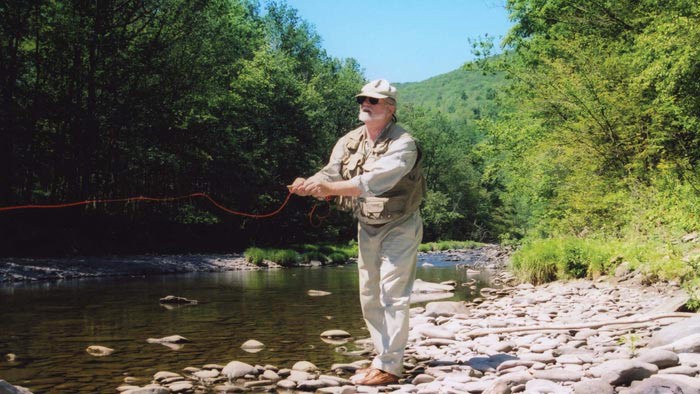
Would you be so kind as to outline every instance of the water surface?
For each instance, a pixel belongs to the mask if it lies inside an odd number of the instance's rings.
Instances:
[[[0,286],[0,378],[38,393],[113,393],[126,376],[143,378],[142,385],[150,381],[154,373],[163,370],[178,372],[189,366],[199,367],[211,363],[224,365],[234,360],[255,364],[291,367],[296,361],[307,360],[328,371],[332,364],[351,362],[360,358],[336,352],[337,345],[322,342],[319,333],[331,329],[341,329],[349,332],[356,339],[368,337],[360,311],[356,264],[342,266],[214,273],[198,273],[132,278],[85,279],[53,282],[12,284]],[[417,277],[432,282],[455,280],[460,284],[467,281],[467,272],[435,255],[421,255]],[[170,335],[181,335],[193,341],[176,350],[158,344],[147,343],[147,338],[160,338]],[[200,304],[167,309],[159,304],[159,299],[167,294],[198,300]],[[101,345],[116,349],[111,356],[98,358],[88,355],[85,350],[89,345]],[[239,347],[249,339],[257,339],[267,346],[259,353],[247,353]],[[476,293],[459,285],[454,296],[445,300],[468,300]],[[330,296],[314,297],[307,295],[309,289],[330,291]],[[477,285],[487,286],[488,277],[479,275]],[[11,352],[18,358],[12,363],[4,358]]]

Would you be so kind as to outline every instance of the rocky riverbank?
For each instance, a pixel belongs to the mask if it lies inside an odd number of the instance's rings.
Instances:
[[[24,258],[0,258],[0,283],[77,279],[114,276],[134,277],[195,272],[214,272],[276,268],[281,266],[267,260],[260,266],[250,263],[240,254],[220,254],[218,255],[153,255],[97,257],[49,258],[34,259]],[[431,255],[440,254],[443,260],[454,261],[477,268],[490,267],[494,269],[504,269],[509,254],[496,245],[485,245],[474,249],[439,252],[419,253],[419,260],[429,259]],[[321,265],[325,263],[316,261],[307,265]]]

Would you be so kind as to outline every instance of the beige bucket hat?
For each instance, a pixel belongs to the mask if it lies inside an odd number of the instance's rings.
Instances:
[[[370,82],[363,86],[360,93],[357,94],[356,97],[362,96],[378,98],[380,99],[385,98],[390,98],[396,101],[397,95],[397,91],[395,87],[390,84],[387,80],[382,79],[378,79]]]

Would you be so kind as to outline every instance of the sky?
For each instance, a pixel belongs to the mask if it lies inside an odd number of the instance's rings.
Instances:
[[[367,80],[383,78],[392,82],[417,82],[455,70],[473,58],[469,41],[487,35],[496,37],[497,45],[512,25],[504,6],[506,0],[287,0],[287,4],[298,11],[300,17],[312,25],[322,39],[322,46],[330,56],[342,59],[355,58],[364,69]]]

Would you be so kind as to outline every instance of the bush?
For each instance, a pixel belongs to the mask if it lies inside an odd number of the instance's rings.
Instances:
[[[293,266],[299,262],[301,258],[298,252],[288,249],[275,249],[270,251],[269,260],[281,265],[287,267]]]
[[[327,258],[327,256],[322,253],[318,251],[310,251],[308,252],[302,253],[300,257],[300,261],[304,263],[308,263],[314,260],[324,262],[326,262]]]
[[[526,244],[519,250],[514,253],[511,259],[511,267],[514,272],[521,280],[537,284],[549,282],[557,279],[558,263],[560,260],[560,248],[558,242],[552,239],[542,239],[532,241]]]
[[[331,253],[328,257],[333,264],[339,264],[347,262],[349,260],[349,256],[343,252],[339,251],[338,251]]]
[[[244,252],[244,256],[247,261],[258,266],[262,265],[262,263],[266,256],[267,252],[262,249],[254,247],[248,247]]]

